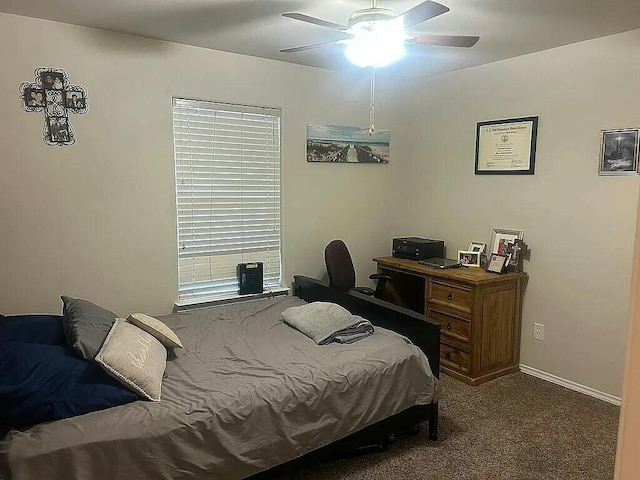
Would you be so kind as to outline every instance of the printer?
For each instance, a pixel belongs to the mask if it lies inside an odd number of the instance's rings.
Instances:
[[[393,239],[392,248],[392,255],[395,257],[418,260],[422,260],[437,257],[444,257],[444,241],[417,237],[402,237]]]

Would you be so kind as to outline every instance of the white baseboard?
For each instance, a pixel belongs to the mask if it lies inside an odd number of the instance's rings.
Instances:
[[[618,406],[621,406],[621,399],[614,396],[574,382],[548,373],[520,363],[520,370],[521,372],[567,388],[590,396]]]

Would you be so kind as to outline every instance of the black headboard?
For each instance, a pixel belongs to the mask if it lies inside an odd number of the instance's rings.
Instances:
[[[407,337],[424,352],[428,359],[433,373],[439,378],[440,360],[440,325],[417,313],[381,300],[355,292],[346,292],[331,288],[324,283],[312,278],[296,275],[293,284],[293,294],[308,302],[317,301],[331,302],[341,305],[355,315],[359,315],[367,319],[373,324],[396,332]]]

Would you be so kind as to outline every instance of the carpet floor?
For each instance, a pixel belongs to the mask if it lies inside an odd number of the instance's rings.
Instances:
[[[403,435],[385,452],[323,463],[298,468],[289,478],[304,480],[348,479],[352,480],[425,479],[441,480],[456,479],[596,480],[613,478],[619,411],[619,407],[521,373],[500,377],[477,387],[468,386],[443,374],[440,407],[439,441],[435,442],[427,438],[424,424],[420,435]]]

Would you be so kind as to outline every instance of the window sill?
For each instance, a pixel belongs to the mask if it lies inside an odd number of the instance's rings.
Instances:
[[[179,301],[174,304],[173,313],[177,313],[189,310],[199,309],[213,307],[225,304],[240,302],[278,296],[285,296],[289,294],[290,289],[286,287],[272,287],[270,291],[265,291],[259,294],[246,294],[248,295],[231,294],[223,296]]]

